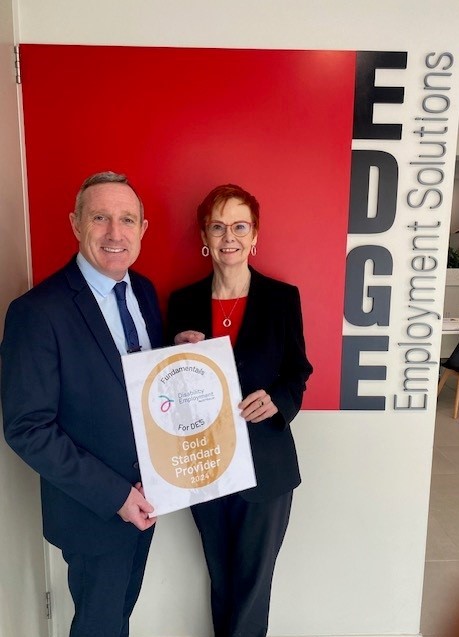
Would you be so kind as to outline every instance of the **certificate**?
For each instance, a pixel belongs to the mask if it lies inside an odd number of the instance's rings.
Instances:
[[[255,486],[256,482],[246,422],[240,415],[237,406],[242,398],[232,349],[228,336],[122,356],[122,360],[145,498],[154,506],[156,516]]]

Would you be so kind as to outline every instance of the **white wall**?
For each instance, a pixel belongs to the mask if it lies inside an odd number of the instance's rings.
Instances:
[[[304,481],[295,494],[292,521],[279,563],[274,584],[270,634],[275,635],[351,635],[418,634],[419,628],[435,407],[435,377],[431,377],[429,409],[415,418],[402,417],[395,412],[302,412],[294,426]],[[78,0],[19,0],[20,42],[270,48],[370,49],[409,50],[420,56],[431,50],[456,51],[459,4],[454,0],[435,3],[428,0],[355,0],[347,3],[340,0],[286,0],[167,0]],[[134,637],[153,637],[159,635],[191,635],[198,637],[208,634],[205,572],[196,535],[186,511],[160,519],[143,592],[133,619]],[[391,234],[389,239],[402,260],[405,247]],[[443,225],[440,234],[445,254],[449,230]],[[400,300],[405,290],[394,282],[394,295]],[[440,348],[440,327],[433,336],[433,347]],[[394,308],[396,319],[402,318],[402,306]],[[455,141],[457,130],[451,130],[450,146]],[[396,365],[397,352],[391,352],[391,362]],[[396,322],[390,336],[398,338]],[[435,305],[441,310],[441,294]]]
[[[129,3],[118,0],[81,0],[77,3],[67,0],[20,0],[20,37],[22,42],[49,43],[106,44],[157,46],[188,46],[308,49],[323,48],[355,50],[355,33],[359,31],[359,48],[372,50],[375,46],[389,50],[403,50],[415,39],[435,40],[445,47],[454,48],[457,27],[457,4],[452,0],[443,0],[440,7],[427,0],[386,0],[383,4],[377,0],[288,0],[284,2],[273,0],[170,0],[133,0]]]
[[[0,435],[0,549],[0,636],[5,637],[43,637],[47,632],[44,602],[45,584],[40,512],[37,477],[8,448]],[[3,319],[8,303],[28,288],[27,245],[23,198],[17,94],[14,71],[13,43],[14,39],[13,8],[11,0],[0,0],[0,235],[0,339],[3,332]]]

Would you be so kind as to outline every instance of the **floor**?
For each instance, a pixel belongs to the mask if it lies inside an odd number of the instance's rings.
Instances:
[[[455,421],[452,416],[453,403],[455,390],[446,384],[438,400],[435,435],[427,546],[423,604],[422,602],[421,631],[424,637],[459,637],[459,418]]]

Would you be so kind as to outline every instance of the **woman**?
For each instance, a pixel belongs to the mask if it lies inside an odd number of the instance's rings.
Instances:
[[[223,185],[212,190],[200,205],[197,214],[203,242],[202,255],[212,257],[213,273],[205,279],[171,294],[168,315],[169,336],[176,344],[227,335],[231,338],[244,400],[238,405],[248,425],[257,481],[256,487],[192,507],[192,514],[200,532],[211,580],[211,599],[215,637],[264,637],[267,632],[271,585],[275,563],[288,523],[293,489],[301,482],[296,453],[289,424],[299,410],[306,381],[312,370],[305,353],[299,292],[296,287],[261,275],[248,265],[248,256],[256,254],[259,222],[259,204],[252,195],[235,185]]]

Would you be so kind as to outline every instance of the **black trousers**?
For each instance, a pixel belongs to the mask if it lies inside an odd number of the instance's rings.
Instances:
[[[63,556],[68,565],[68,583],[75,607],[75,613],[72,623],[69,637],[129,637],[129,619],[139,595],[154,528],[148,530],[139,534],[136,540],[112,552],[100,555],[71,554],[63,552]]]
[[[286,532],[291,508],[292,491],[275,498],[262,502],[247,502],[238,493],[193,506],[192,513],[201,536],[211,581],[211,603],[215,637],[265,637],[267,633],[272,580],[276,560]]]

